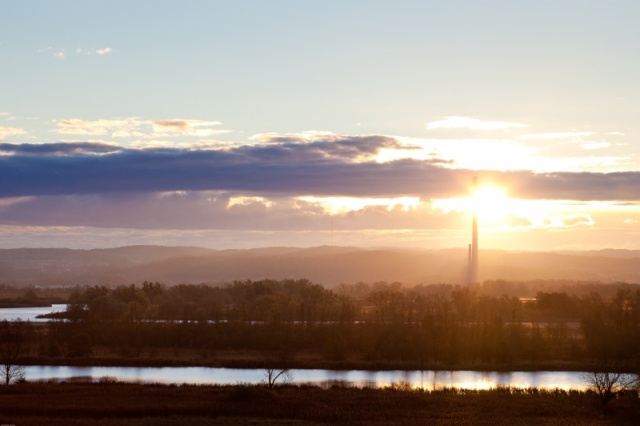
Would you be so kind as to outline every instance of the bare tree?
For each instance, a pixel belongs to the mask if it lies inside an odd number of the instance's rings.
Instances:
[[[275,386],[277,381],[281,378],[284,383],[289,383],[293,381],[293,374],[290,369],[285,369],[277,370],[279,369],[266,368],[264,373],[265,379],[269,389],[271,389]]]
[[[0,336],[0,379],[4,380],[5,384],[8,385],[13,381],[17,381],[24,380],[25,376],[25,367],[17,363],[24,350],[21,326],[17,324],[11,324],[3,320],[2,327],[2,332]]]
[[[25,380],[26,376],[25,367],[22,365],[7,363],[3,363],[0,367],[0,377],[4,379],[6,385],[8,385],[12,382],[19,382]]]
[[[611,400],[615,398],[620,393],[629,390],[637,388],[640,384],[638,375],[634,374],[615,372],[609,372],[600,368],[584,374],[582,378],[587,385],[598,394],[603,410],[607,411]]]

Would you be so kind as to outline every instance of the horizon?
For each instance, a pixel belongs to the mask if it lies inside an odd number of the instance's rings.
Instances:
[[[198,249],[214,251],[242,251],[265,250],[304,250],[323,249],[377,251],[423,251],[427,252],[432,251],[436,252],[455,251],[468,252],[468,247],[441,247],[433,248],[425,247],[377,246],[338,246],[334,245],[304,246],[270,246],[239,248],[216,248],[201,246],[167,245],[141,244],[97,247],[76,248],[57,246],[41,246],[0,248],[0,250],[55,250],[88,251],[113,250],[137,248],[155,248],[178,249]],[[538,253],[561,254],[570,254],[613,252],[640,252],[640,249],[627,249],[609,248],[577,250],[514,250],[498,248],[485,248],[479,250],[482,252],[498,252],[531,254]]]
[[[480,250],[549,251],[640,250],[640,190],[639,125],[634,111],[640,110],[640,56],[634,55],[640,35],[634,18],[640,13],[640,3],[628,0],[613,4],[527,0],[521,2],[460,0],[449,2],[410,0],[392,3],[357,0],[312,3],[283,0],[268,2],[186,1],[179,8],[165,0],[154,3],[114,1],[107,4],[37,1],[5,5],[6,24],[0,29],[0,58],[4,64],[0,106],[0,248],[113,248],[135,245],[186,246],[220,249],[338,246],[432,249],[465,248],[471,241],[471,211],[478,211]],[[478,191],[472,195],[471,176],[478,176]]]
[[[38,284],[42,288],[57,286],[127,285],[146,282],[156,282],[171,285],[186,283],[205,283],[214,285],[242,280],[280,280],[301,279],[331,287],[341,284],[372,283],[401,283],[406,286],[435,285],[447,284],[464,288],[474,288],[478,285],[501,286],[500,282],[523,283],[535,283],[538,292],[547,289],[549,285],[571,284],[602,285],[627,283],[631,285],[638,282],[640,275],[637,261],[640,256],[640,250],[556,251],[485,250],[480,254],[481,262],[477,284],[469,285],[468,277],[467,248],[434,249],[414,248],[370,248],[326,246],[312,247],[274,247],[223,250],[198,247],[128,246],[123,247],[91,249],[41,248],[0,249],[2,256],[0,260],[5,284],[21,286]],[[533,291],[528,286],[524,286],[525,291]]]

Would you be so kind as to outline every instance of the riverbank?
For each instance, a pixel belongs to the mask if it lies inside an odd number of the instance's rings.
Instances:
[[[203,367],[226,368],[273,368],[380,371],[385,370],[466,370],[508,372],[515,371],[590,371],[594,366],[586,361],[571,361],[561,360],[542,362],[478,363],[441,363],[392,360],[369,360],[354,356],[343,360],[326,359],[321,352],[300,352],[285,354],[258,351],[192,350],[181,348],[155,348],[151,350],[135,351],[127,349],[121,354],[109,347],[94,347],[92,353],[79,357],[60,355],[56,357],[32,355],[23,357],[19,363],[26,365],[74,366],[83,367],[101,366],[124,367]],[[635,373],[636,367],[626,364],[623,372]]]
[[[24,426],[45,424],[50,425],[120,424],[125,425],[222,425],[245,424],[302,425],[334,424],[355,425],[386,425],[391,424],[414,425],[432,424],[445,425],[497,425],[548,425],[553,424],[586,425],[636,424],[640,419],[640,404],[636,393],[613,401],[609,415],[602,414],[597,396],[590,392],[501,389],[486,391],[463,391],[450,389],[432,392],[408,389],[400,384],[381,389],[332,387],[328,389],[312,386],[279,386],[272,390],[264,386],[200,386],[186,385],[178,386],[113,383],[104,379],[101,383],[29,383],[0,387],[0,423]]]
[[[46,307],[50,307],[55,304],[66,304],[71,290],[51,289],[42,289],[28,288],[26,289],[12,288],[5,285],[0,287],[0,309],[31,308]]]

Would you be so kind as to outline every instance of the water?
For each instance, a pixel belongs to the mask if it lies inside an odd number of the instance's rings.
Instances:
[[[499,386],[508,386],[516,388],[525,388],[534,387],[548,389],[586,389],[581,372],[490,372],[468,371],[367,371],[359,370],[339,371],[316,369],[292,370],[293,383],[298,384],[306,383],[321,386],[329,386],[333,384],[363,387],[384,387],[392,384],[407,383],[412,387],[433,390],[448,387],[471,389],[490,389]],[[179,384],[235,384],[244,383],[257,384],[265,381],[265,372],[261,369],[241,369],[198,367],[83,367],[57,366],[26,366],[26,378],[31,381],[52,379],[57,380],[83,379],[96,381],[103,377],[109,377],[120,381],[150,383]]]
[[[43,319],[35,318],[39,315],[47,314],[53,312],[58,312],[66,310],[67,304],[55,304],[48,307],[42,307],[0,308],[0,321],[4,320],[13,321],[19,320],[23,321],[40,322],[44,322],[51,321],[48,319]]]
[[[327,386],[335,383],[350,386],[384,387],[392,384],[407,383],[413,387],[431,390],[447,387],[471,389],[488,389],[500,386],[508,386],[516,388],[526,388],[533,387],[549,389],[586,389],[581,377],[583,373],[577,372],[491,372],[469,371],[367,371],[359,370],[339,371],[315,369],[304,370],[293,370],[293,383],[308,383],[321,386]],[[197,367],[167,367],[163,368],[145,367],[80,367],[58,366],[26,366],[26,376],[29,381],[53,379],[58,380],[78,379],[97,380],[103,377],[111,377],[119,381],[153,383],[178,384],[186,383],[195,384],[230,384],[247,383],[256,384],[265,381],[264,370]],[[39,315],[66,309],[66,305],[60,304],[49,307],[29,308],[8,308],[0,309],[0,320],[16,320],[44,322],[49,320],[35,318]]]

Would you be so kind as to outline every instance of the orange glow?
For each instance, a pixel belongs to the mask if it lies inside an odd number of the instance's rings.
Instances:
[[[492,186],[480,186],[473,193],[469,200],[471,210],[477,214],[479,221],[489,224],[497,224],[506,219],[509,213],[511,206],[511,200],[507,197],[502,189]]]

